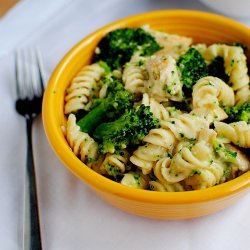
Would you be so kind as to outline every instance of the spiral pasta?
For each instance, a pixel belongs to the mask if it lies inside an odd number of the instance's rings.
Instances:
[[[215,129],[219,136],[227,138],[229,141],[240,147],[246,148],[250,148],[250,124],[248,124],[244,121],[239,121],[241,122],[237,122],[228,124],[221,122],[216,122],[214,123]]]
[[[75,115],[71,114],[70,114],[67,121],[66,132],[66,136],[67,140],[75,155],[80,156],[80,159],[89,166],[93,165],[93,163],[97,160],[98,156],[98,144],[86,133],[80,131],[80,127],[76,125],[76,119]]]
[[[153,169],[155,175],[160,183],[161,184],[162,184],[165,189],[165,191],[172,192],[184,191],[185,190],[181,183],[169,183],[165,178],[165,172],[167,168],[169,168],[171,161],[172,160],[168,157],[167,157],[160,159],[155,165]]]
[[[235,103],[235,101],[233,89],[220,79],[216,77],[208,76],[209,77],[204,77],[199,80],[193,87],[193,91],[192,95],[193,99],[193,107],[194,109],[205,108],[207,109],[209,115],[210,115],[216,120],[223,120],[228,117],[224,110],[218,104],[223,103],[224,105],[233,106]],[[205,110],[203,109],[203,113]],[[201,116],[201,111],[200,114]]]
[[[181,151],[176,154],[173,158],[169,167],[163,173],[164,177],[168,182],[172,183],[176,183],[184,180],[187,185],[192,186],[193,189],[200,189],[210,187],[220,183],[224,171],[223,166],[213,161],[214,157],[212,147],[204,141],[199,141],[193,146],[187,147],[183,147]]]
[[[241,47],[231,46],[223,44],[215,44],[208,47],[202,54],[207,61],[210,62],[216,57],[219,56],[224,58],[224,64],[226,73],[229,77],[229,81],[232,85],[232,87],[236,94],[235,99],[237,104],[240,104],[250,100],[250,91],[248,71],[247,64],[247,59],[242,48]]]
[[[183,98],[182,87],[175,59],[173,57],[166,55],[153,55],[147,59],[145,64],[148,74],[148,79],[146,82],[146,86],[149,96],[154,98],[156,101],[161,102],[167,101],[169,99],[175,101],[182,101]]]
[[[145,91],[145,82],[147,78],[146,72],[143,66],[141,64],[140,66],[138,62],[131,62],[127,63],[123,72],[122,78],[126,89],[131,93],[135,93],[137,94],[144,93]]]
[[[129,172],[125,174],[124,175],[120,183],[126,186],[127,186],[139,189],[146,189],[148,186],[148,180],[147,176],[144,175],[138,172]]]
[[[193,101],[193,106],[194,108],[205,107],[212,108],[216,106],[219,106],[219,102],[221,102],[225,105],[232,106],[235,104],[234,94],[233,89],[220,79],[216,77],[208,76],[209,77],[204,77],[199,80],[198,81],[193,87],[193,91],[192,95]]]
[[[143,94],[142,103],[140,103],[150,107],[150,111],[154,114],[154,116],[160,120],[166,120],[171,117],[174,117],[180,114],[181,114],[181,112],[173,107],[165,107],[154,99],[155,98],[148,97],[150,96],[146,93]]]
[[[126,166],[127,163],[129,159],[129,155],[128,152],[124,151],[122,153],[118,154],[109,154],[111,153],[106,154],[105,158],[100,168],[103,169],[105,169],[108,174],[111,175],[114,173],[116,176],[116,172],[123,173],[125,172]]]
[[[135,165],[141,169],[143,174],[145,174],[145,175],[150,173],[153,167],[157,161],[166,155],[166,149],[163,147],[149,143],[148,144],[141,146],[139,146],[137,150],[134,151],[132,156],[130,157],[130,161]]]
[[[149,26],[144,25],[143,28],[155,37],[156,41],[162,46],[162,49],[155,54],[162,55],[168,55],[172,56],[176,60],[189,49],[193,41],[192,38],[187,37],[173,34],[170,34],[150,29]]]
[[[65,98],[65,108],[64,112],[65,114],[69,114],[73,112],[76,112],[81,109],[88,110],[91,99],[95,92],[98,88],[98,83],[104,74],[105,72],[103,68],[97,63],[94,64],[85,66],[81,69],[81,71],[76,75],[78,76],[74,77],[68,89],[67,90]]]
[[[153,30],[144,25],[143,30],[131,28],[122,29],[100,42],[96,50],[94,60],[103,60],[83,67],[73,79],[65,93],[65,101],[64,112],[67,118],[66,126],[61,126],[62,131],[75,155],[90,168],[100,174],[123,185],[134,188],[163,192],[180,192],[208,188],[232,180],[250,170],[250,159],[248,154],[250,146],[250,125],[242,119],[247,120],[249,114],[248,105],[250,94],[248,67],[244,50],[242,45],[215,44],[211,45],[201,44],[193,44],[191,38],[181,36]],[[199,53],[185,53],[191,48],[195,48]],[[111,50],[106,52],[104,48],[108,44]],[[239,121],[232,123],[227,123],[231,121]]]
[[[173,149],[176,143],[184,138],[192,139],[196,137],[199,131],[208,127],[208,123],[205,119],[198,117],[193,116],[189,114],[183,114],[174,118],[170,118],[165,121],[161,121],[162,128],[158,128],[150,130],[149,134],[143,138],[143,142],[146,142],[146,145],[140,146],[137,149],[130,158],[130,161],[135,165],[140,168],[144,174],[150,173],[153,167],[158,160],[168,154],[168,152],[172,152]]]

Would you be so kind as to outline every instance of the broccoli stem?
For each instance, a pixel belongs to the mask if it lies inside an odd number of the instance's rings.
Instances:
[[[77,124],[80,128],[81,131],[90,134],[92,134],[95,128],[105,119],[108,106],[106,106],[102,104],[100,104],[89,112],[89,113],[77,122]]]

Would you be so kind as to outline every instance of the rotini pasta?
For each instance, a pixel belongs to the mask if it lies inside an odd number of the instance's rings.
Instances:
[[[224,64],[226,73],[229,77],[229,82],[232,86],[232,87],[236,94],[235,98],[237,104],[240,104],[250,100],[250,92],[248,71],[247,64],[247,59],[242,48],[241,47],[231,46],[223,44],[215,44],[210,46],[202,53],[205,59],[210,63],[215,57],[219,56],[224,58]]]
[[[176,143],[184,138],[192,139],[196,137],[199,131],[208,127],[208,123],[205,119],[198,117],[193,116],[189,114],[183,114],[174,118],[170,118],[165,121],[161,121],[162,128],[158,128],[150,130],[149,134],[143,138],[143,141],[146,142],[146,145],[140,146],[138,148],[129,159],[135,165],[140,168],[144,174],[150,173],[152,169],[156,162],[169,152],[173,152],[172,151]]]
[[[150,29],[146,24],[143,28],[147,31],[151,33],[156,39],[156,41],[164,48],[155,54],[162,55],[168,55],[172,56],[176,60],[189,49],[193,41],[192,38],[177,35],[173,34],[169,34],[164,32],[157,31]]]
[[[169,183],[165,178],[165,173],[167,169],[170,166],[171,160],[169,157],[165,157],[165,158],[160,159],[156,164],[153,169],[154,173],[154,174],[157,178],[160,183],[162,184],[166,191],[171,192],[173,192],[184,191],[184,187],[179,183]]]
[[[240,147],[246,148],[250,148],[250,125],[243,121],[239,121],[241,122],[238,122],[227,124],[223,122],[216,122],[214,123],[216,132],[217,132],[219,136],[227,138],[229,141]]]
[[[94,63],[83,67],[70,84],[65,94],[65,101],[64,112],[67,117],[66,125],[62,126],[62,130],[74,154],[91,169],[104,176],[123,185],[134,188],[163,192],[181,192],[208,188],[232,180],[250,170],[250,161],[249,156],[250,140],[249,107],[250,95],[248,69],[243,49],[237,45],[215,44],[208,46],[204,44],[192,44],[192,39],[185,37],[153,30],[146,26],[141,29],[129,28],[119,30],[112,39],[112,34],[100,42],[95,50]]]
[[[134,172],[129,172],[126,174],[124,174],[124,176],[121,181],[121,185],[122,183],[123,185],[139,189],[146,189],[148,186],[148,180],[147,176],[140,174],[142,173]]]
[[[71,85],[69,87],[66,92],[65,101],[65,114],[69,114],[73,112],[78,112],[76,111],[83,109],[83,110],[87,110],[89,109],[89,105],[88,105],[91,100],[91,99],[98,87],[97,85],[100,80],[104,74],[105,73],[104,69],[98,64],[96,63],[91,65],[85,66],[82,69],[77,75],[77,76],[73,78]]]
[[[174,117],[182,113],[174,107],[165,107],[154,99],[155,98],[150,98],[148,94],[144,92],[141,104],[143,104],[150,107],[150,111],[154,114],[154,116],[160,120],[166,120],[171,117]]]
[[[125,85],[125,89],[126,89],[131,93],[141,94],[145,92],[145,82],[147,78],[147,75],[145,70],[144,67],[137,62],[130,62],[125,65],[125,68],[123,72],[122,78]]]
[[[72,114],[70,114],[68,118],[66,130],[66,136],[67,140],[75,155],[80,156],[80,159],[89,166],[93,165],[93,163],[97,160],[98,156],[98,144],[86,133],[80,131],[80,127],[76,125],[76,117]]]
[[[122,173],[124,173],[126,169],[126,165],[129,159],[129,155],[128,152],[124,151],[122,153],[118,154],[112,154],[108,153],[105,157],[105,158],[100,168],[105,170],[107,174],[111,175],[115,174],[116,176],[117,172]]]
[[[206,113],[216,120],[223,120],[228,117],[225,111],[219,106],[221,103],[225,105],[232,106],[235,104],[235,101],[233,89],[230,87],[219,78],[215,77],[207,76],[209,77],[204,77],[199,80],[193,87],[192,99],[193,99],[193,109],[206,108],[206,109],[200,110],[200,116],[202,112]]]

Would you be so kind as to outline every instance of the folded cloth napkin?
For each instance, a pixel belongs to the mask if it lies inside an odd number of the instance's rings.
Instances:
[[[250,205],[250,195],[245,196],[234,205],[216,214],[202,218],[183,221],[158,221],[139,217],[125,213],[109,205],[98,197],[82,182],[70,173],[57,159],[51,149],[44,134],[41,117],[37,117],[33,129],[33,140],[36,168],[43,248],[47,250],[113,250],[125,249],[148,250],[173,249],[178,250],[235,249],[244,250],[249,248],[250,217],[248,216]],[[131,14],[158,9],[181,8],[207,10],[204,6],[196,1],[186,0],[172,1],[150,0],[134,0],[79,1],[62,0],[58,1],[43,0],[38,1],[22,1],[0,21],[0,35],[1,39],[0,54],[0,104],[1,123],[0,136],[1,140],[0,149],[0,249],[9,250],[21,249],[22,235],[22,217],[24,176],[26,149],[25,123],[22,117],[16,114],[14,107],[15,89],[13,50],[20,45],[38,45],[42,51],[45,71],[48,78],[57,63],[67,51],[71,47],[86,35],[98,28],[110,22]],[[244,20],[245,23],[250,24],[250,20]]]

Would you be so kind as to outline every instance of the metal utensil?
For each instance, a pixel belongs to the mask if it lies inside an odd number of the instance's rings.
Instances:
[[[40,114],[42,105],[42,100],[44,89],[41,68],[41,58],[37,50],[32,48],[19,50],[15,53],[15,67],[16,83],[17,99],[15,104],[17,112],[21,115],[25,117],[26,121],[27,137],[27,160],[25,180],[24,218],[23,239],[23,249],[38,250],[42,248],[39,219],[39,215],[37,197],[35,172],[32,148],[32,123],[35,117]]]

